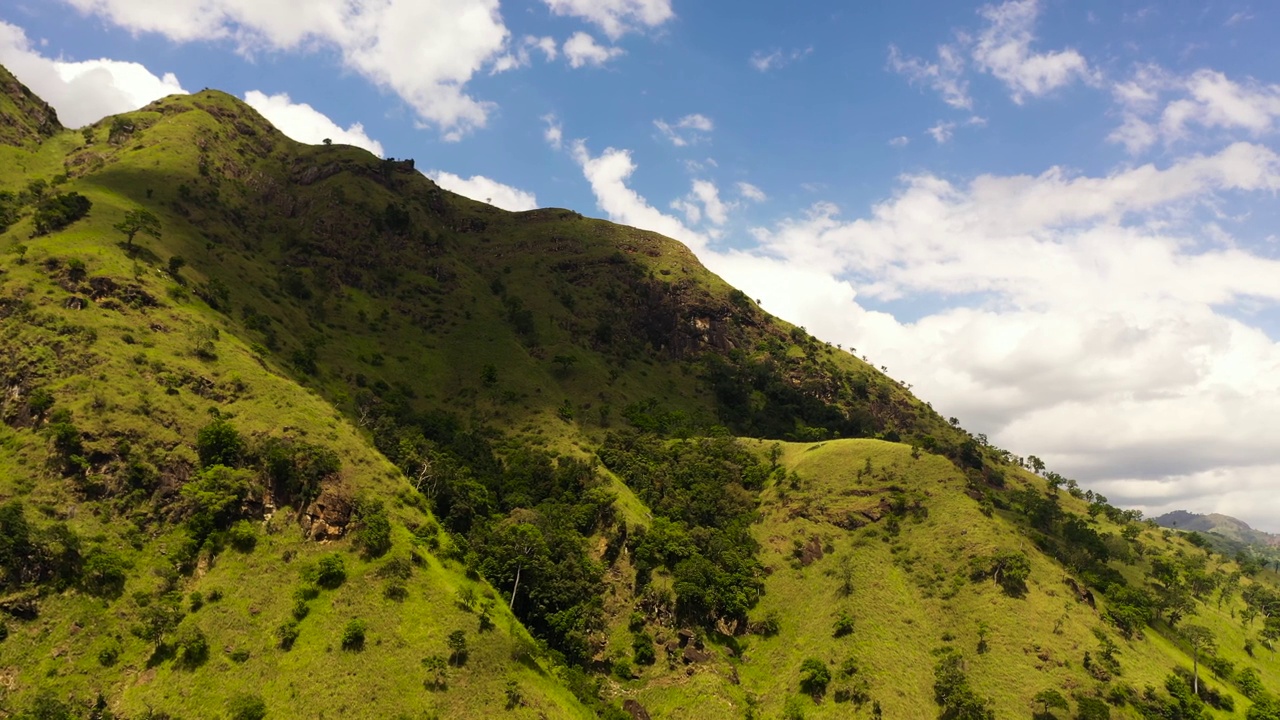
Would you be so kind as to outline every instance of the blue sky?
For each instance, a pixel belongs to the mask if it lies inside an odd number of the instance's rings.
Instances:
[[[75,124],[129,109],[169,92],[214,87],[247,99],[285,132],[307,143],[330,137],[415,161],[448,188],[510,208],[561,206],[662,232],[689,244],[706,264],[777,313],[886,367],[936,407],[1017,454],[1033,454],[1117,501],[1155,511],[1171,508],[1227,512],[1280,531],[1280,455],[1268,429],[1280,426],[1280,244],[1277,240],[1280,112],[1280,6],[1262,2],[1094,2],[1055,0],[759,3],[668,0],[278,0],[6,0],[0,7],[0,59]]]

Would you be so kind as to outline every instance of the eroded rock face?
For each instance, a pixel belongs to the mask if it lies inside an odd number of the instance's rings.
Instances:
[[[327,488],[321,492],[320,496],[307,507],[303,514],[302,523],[310,539],[318,541],[340,538],[344,535],[351,519],[353,505],[351,497],[344,492],[331,488]]]
[[[637,701],[629,698],[623,703],[623,710],[629,714],[635,720],[651,720],[651,717],[645,708]]]

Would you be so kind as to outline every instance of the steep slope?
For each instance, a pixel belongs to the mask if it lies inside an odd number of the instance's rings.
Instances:
[[[63,129],[54,110],[18,80],[4,67],[0,66],[0,144],[21,147],[31,145],[59,133]]]
[[[1219,639],[1213,689],[1244,714],[1255,680],[1274,689],[1280,679],[1254,646],[1274,641],[1272,585],[1071,485],[1027,473],[1019,459],[948,422],[865,362],[765,313],[670,239],[555,209],[512,214],[444,192],[406,161],[380,160],[352,147],[297,145],[236,99],[210,90],[8,148],[0,172],[8,216],[0,235],[0,513],[1,713],[69,705],[75,716],[93,716],[96,699],[120,717],[252,717],[259,698],[270,717],[513,716],[859,716],[921,717],[962,711],[1026,714],[1040,690],[1057,689],[1082,716],[1105,697],[1115,716],[1134,717],[1177,702],[1198,713],[1174,667],[1189,664],[1178,630],[1192,614]],[[833,675],[825,692],[814,684],[817,663]]]

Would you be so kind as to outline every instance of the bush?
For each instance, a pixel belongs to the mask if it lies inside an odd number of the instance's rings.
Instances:
[[[408,596],[408,589],[402,582],[396,581],[392,581],[386,586],[383,593],[385,598],[397,602],[403,602]],[[488,615],[482,616],[482,621],[488,618]]]
[[[459,666],[464,665],[467,659],[468,653],[468,649],[464,631],[460,630],[454,630],[448,637],[447,642],[450,652],[449,660],[451,664]]]
[[[633,650],[633,659],[636,664],[641,665],[653,665],[656,659],[653,640],[652,636],[648,632],[640,631],[633,634],[632,642]]]
[[[100,664],[104,667],[112,667],[118,662],[120,651],[120,646],[116,642],[111,642],[99,650],[97,657]]]
[[[276,635],[279,647],[286,651],[291,650],[299,635],[298,622],[291,620],[285,622],[276,629]]]
[[[189,669],[194,669],[204,664],[209,654],[209,644],[204,634],[196,627],[189,626],[181,631],[176,642],[179,666]]]
[[[321,558],[318,564],[316,576],[316,583],[322,587],[329,589],[334,589],[342,585],[346,579],[345,565],[342,557],[337,552]]]
[[[842,610],[839,614],[834,624],[833,632],[833,636],[838,638],[851,634],[854,630],[854,619]]]
[[[60,193],[40,202],[35,211],[34,219],[36,235],[43,235],[64,228],[87,215],[93,205],[87,197],[75,192],[65,194]]]
[[[230,720],[263,720],[267,713],[267,706],[262,697],[254,694],[240,694],[235,696],[228,702],[227,709]]]
[[[252,523],[246,520],[242,520],[233,524],[228,533],[228,541],[231,546],[238,551],[244,553],[250,553],[255,549],[258,538]]]
[[[816,658],[808,658],[801,664],[801,673],[800,690],[812,696],[819,696],[823,694],[831,678],[830,670],[824,660]]]
[[[80,579],[81,585],[86,592],[97,597],[116,598],[122,594],[127,578],[127,562],[119,556],[103,548],[94,548],[85,557]]]
[[[223,465],[229,467],[238,467],[242,461],[246,450],[246,445],[240,434],[228,421],[219,417],[198,431],[196,444],[198,453],[202,466],[206,468],[215,465]]]
[[[301,598],[297,598],[290,613],[295,620],[300,622],[308,616],[310,611],[307,601]]]
[[[359,651],[364,648],[366,637],[366,625],[362,620],[356,619],[352,619],[344,628],[341,639],[341,646],[343,650],[352,651]]]
[[[359,525],[353,536],[355,543],[367,558],[376,558],[386,554],[391,549],[391,525],[382,501],[362,499],[356,503],[353,520]]]

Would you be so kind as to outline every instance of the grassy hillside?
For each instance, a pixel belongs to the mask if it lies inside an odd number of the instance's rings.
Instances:
[[[512,214],[444,192],[406,161],[378,159],[355,147],[298,145],[233,97],[213,91],[169,99],[75,132],[61,129],[44,103],[0,74],[0,457],[0,717],[644,717],[1010,717],[1032,714],[1036,693],[1055,689],[1079,715],[1198,717],[1202,707],[1174,670],[1190,664],[1183,627],[1206,625],[1218,648],[1197,653],[1203,697],[1238,717],[1280,683],[1268,646],[1279,636],[1271,578],[1165,533],[1071,484],[1030,474],[1021,460],[970,435],[861,360],[765,313],[670,239],[555,209]]]

